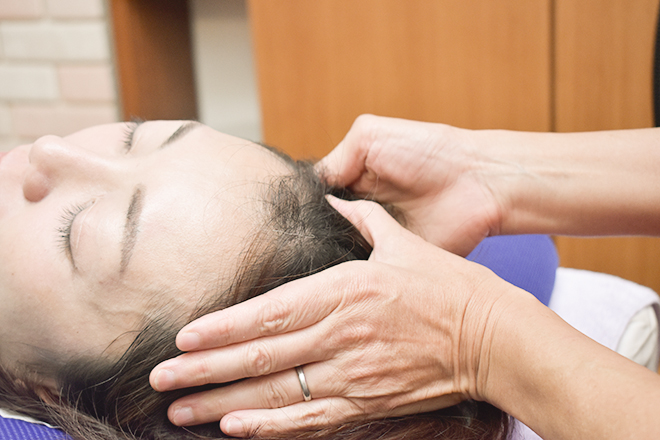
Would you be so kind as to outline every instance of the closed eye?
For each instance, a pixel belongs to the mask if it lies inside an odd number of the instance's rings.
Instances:
[[[71,245],[71,233],[76,216],[94,203],[92,201],[84,204],[77,204],[66,208],[63,212],[60,219],[60,225],[57,229],[59,246],[70,261],[74,268],[76,267],[73,256]]]
[[[132,149],[134,144],[134,136],[137,129],[144,121],[140,120],[135,120],[126,124],[124,135],[124,151],[127,155]]]

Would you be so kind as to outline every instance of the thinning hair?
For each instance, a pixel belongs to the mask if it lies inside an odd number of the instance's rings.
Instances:
[[[174,426],[167,418],[167,407],[180,397],[222,384],[158,393],[150,387],[148,379],[150,372],[158,363],[181,354],[175,345],[175,337],[182,326],[198,317],[249,299],[294,279],[309,275],[342,262],[367,259],[372,249],[356,228],[329,205],[324,196],[329,193],[342,198],[353,199],[352,195],[344,189],[328,186],[320,179],[310,163],[294,161],[286,156],[280,155],[293,172],[271,182],[263,197],[264,215],[263,224],[243,255],[241,269],[229,286],[219,290],[187,317],[171,316],[171,310],[152,316],[139,332],[126,352],[117,360],[109,356],[92,358],[81,356],[58,365],[54,375],[59,389],[59,394],[44,397],[43,389],[34,372],[24,368],[20,371],[0,370],[0,406],[34,417],[60,427],[75,440],[178,440],[208,438],[230,438],[221,432],[217,423],[184,428]],[[352,422],[332,427],[284,436],[290,439],[384,440],[405,439],[462,439],[503,440],[509,435],[510,417],[485,402],[467,401],[453,407],[429,413],[371,421]]]

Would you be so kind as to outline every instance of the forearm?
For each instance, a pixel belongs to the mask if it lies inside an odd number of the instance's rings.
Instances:
[[[471,132],[472,139],[483,154],[479,172],[499,200],[502,214],[500,234],[527,233],[545,233],[569,235],[660,235],[660,128],[586,133],[536,133],[486,130]]]
[[[660,376],[628,360],[591,340],[572,328],[548,309],[537,305],[531,300],[518,300],[505,307],[506,311],[493,321],[494,335],[488,356],[489,362],[484,365],[480,379],[484,387],[484,398],[528,425],[546,440],[565,439],[645,439],[656,438],[660,428],[660,420],[657,416],[657,409],[660,404]]]

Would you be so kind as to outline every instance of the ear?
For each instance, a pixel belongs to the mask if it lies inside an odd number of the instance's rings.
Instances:
[[[60,390],[55,380],[53,379],[44,379],[46,380],[41,380],[39,384],[35,386],[34,390],[38,397],[44,402],[48,404],[55,404],[59,402],[61,398]]]

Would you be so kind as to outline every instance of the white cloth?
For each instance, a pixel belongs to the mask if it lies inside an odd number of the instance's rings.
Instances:
[[[7,419],[12,419],[21,420],[26,422],[38,424],[53,428],[53,426],[45,422],[40,421],[31,417],[27,416],[11,411],[0,408],[0,417]]]
[[[586,335],[605,346],[655,371],[658,369],[658,353],[660,353],[660,340],[658,334],[658,324],[660,313],[660,304],[657,294],[651,289],[617,277],[605,274],[573,269],[559,268],[549,306],[554,311],[568,323]],[[540,440],[539,436],[521,422],[516,421],[511,440]]]

